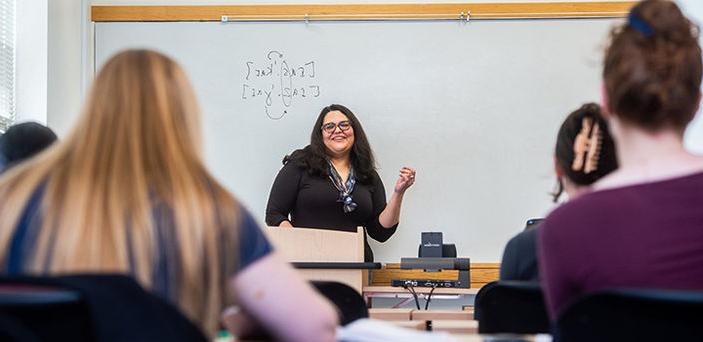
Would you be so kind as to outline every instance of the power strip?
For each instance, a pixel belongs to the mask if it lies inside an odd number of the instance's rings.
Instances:
[[[441,280],[419,279],[393,279],[391,282],[391,286],[396,287],[425,287],[448,288],[459,288],[461,284],[456,280]]]

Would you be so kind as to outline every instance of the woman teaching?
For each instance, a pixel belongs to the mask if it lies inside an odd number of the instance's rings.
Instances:
[[[364,226],[365,261],[373,261],[373,253],[367,241],[366,234],[380,242],[385,242],[395,233],[399,220],[401,205],[405,191],[415,182],[415,170],[408,167],[402,168],[389,201],[386,202],[385,188],[376,170],[374,157],[368,141],[359,121],[351,110],[342,105],[334,104],[322,109],[312,129],[310,145],[295,151],[283,159],[284,166],[279,172],[272,187],[266,211],[266,223],[271,226],[317,228],[353,231],[359,226]]]

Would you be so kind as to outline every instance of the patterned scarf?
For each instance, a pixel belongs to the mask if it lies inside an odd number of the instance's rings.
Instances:
[[[341,202],[343,205],[343,209],[345,213],[349,213],[353,211],[357,208],[357,204],[353,201],[351,193],[353,192],[354,186],[356,182],[355,173],[353,167],[350,168],[349,175],[346,184],[343,182],[341,177],[338,173],[329,159],[328,162],[329,172],[330,176],[329,177],[335,187],[340,193],[337,202]]]

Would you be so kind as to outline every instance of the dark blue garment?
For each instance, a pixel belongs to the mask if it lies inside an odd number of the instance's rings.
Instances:
[[[272,251],[272,247],[260,228],[248,211],[242,208],[240,215],[241,220],[240,225],[240,234],[239,238],[240,244],[239,271],[244,269],[256,261],[270,253]]]
[[[505,248],[501,264],[500,273],[500,280],[535,281],[539,281],[539,274],[536,247],[536,242],[539,227],[534,227],[523,231],[512,238],[507,244]]]
[[[171,209],[161,205],[155,205],[153,213],[157,242],[157,250],[152,279],[152,291],[166,298],[175,299],[177,282],[179,249],[173,229],[173,217]],[[34,193],[25,208],[10,244],[6,259],[5,274],[11,276],[24,274],[28,263],[36,251],[37,238],[41,227],[41,215],[40,206],[44,193],[45,185],[41,185]],[[237,227],[231,227],[233,234],[238,228],[239,256],[237,263],[238,267],[234,270],[225,270],[223,266],[220,270],[231,274],[223,274],[223,279],[227,279],[268,254],[272,251],[272,247],[251,214],[245,208],[240,208],[239,213],[240,222]],[[223,258],[233,253],[220,253]],[[130,250],[130,266],[134,264]],[[221,260],[220,265],[226,265],[226,260]]]
[[[13,237],[10,243],[10,248],[8,252],[6,271],[7,275],[19,275],[23,273],[24,260],[29,259],[29,254],[36,248],[37,232],[41,224],[38,214],[40,210],[41,200],[45,191],[46,184],[44,182],[32,195],[21,216]]]

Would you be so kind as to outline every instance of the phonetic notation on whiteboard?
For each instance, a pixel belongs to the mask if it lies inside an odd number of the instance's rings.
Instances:
[[[320,87],[317,83],[316,76],[315,61],[311,60],[300,63],[291,62],[280,51],[271,51],[266,54],[266,58],[261,64],[251,60],[246,62],[241,98],[245,101],[259,101],[263,103],[265,113],[270,119],[279,120],[286,115],[294,102],[312,99],[320,96]]]

